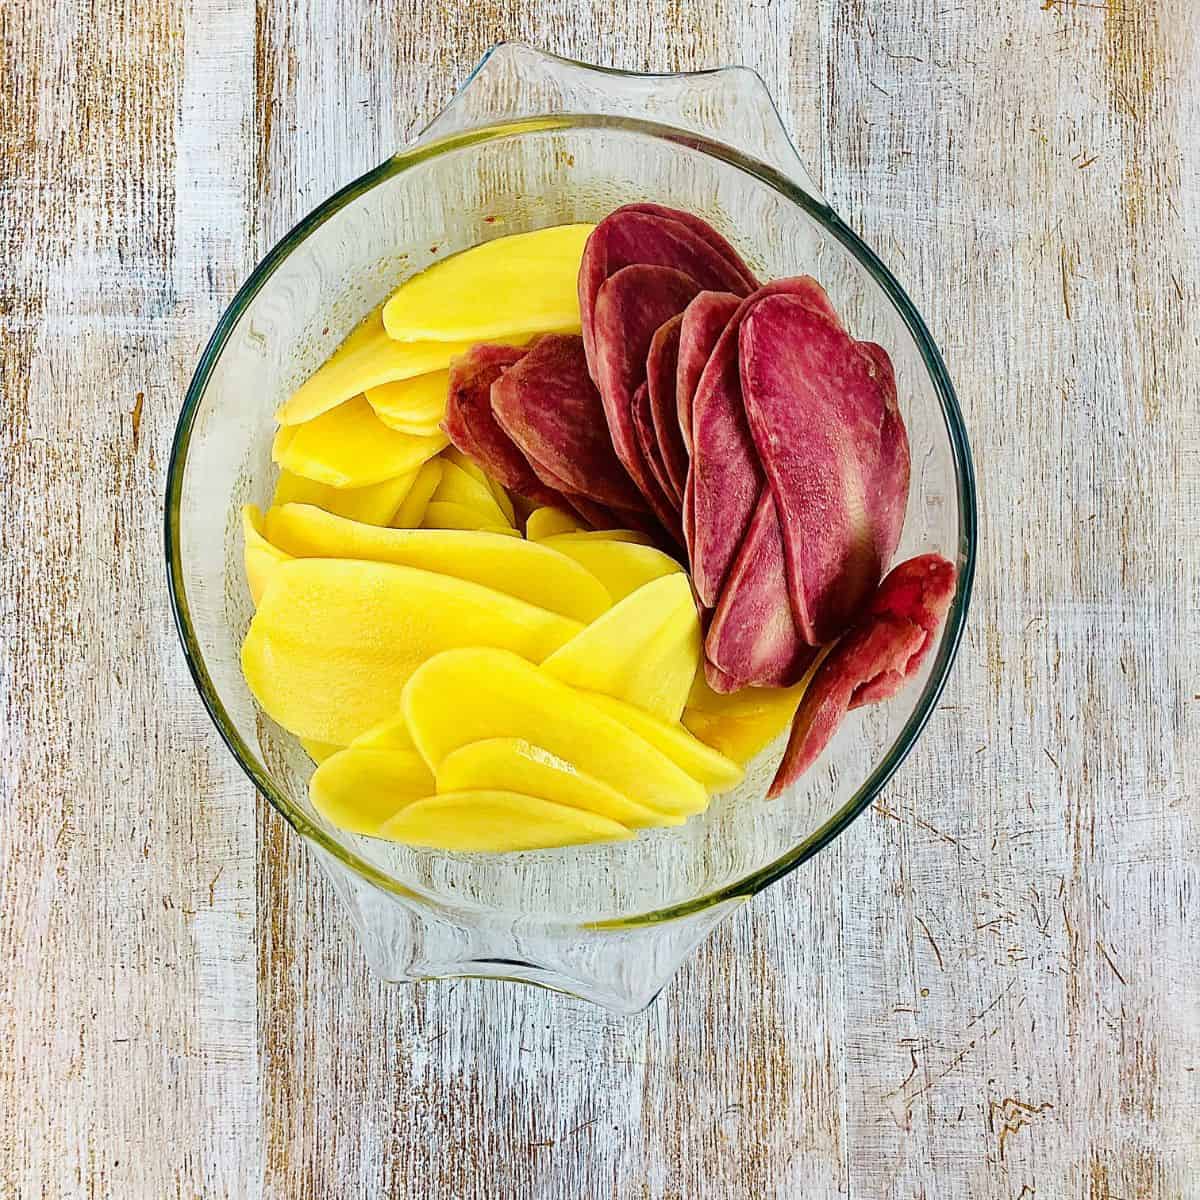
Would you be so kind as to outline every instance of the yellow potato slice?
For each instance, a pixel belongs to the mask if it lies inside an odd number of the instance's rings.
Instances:
[[[405,530],[380,528],[344,520],[307,505],[287,505],[268,512],[265,529],[273,544],[295,558],[343,558],[387,562],[449,575],[504,592],[532,604],[582,622],[592,621],[611,607],[604,586],[575,561],[547,547],[521,539],[487,532],[438,529]]]
[[[486,518],[475,509],[454,502],[440,501],[434,499],[428,504],[422,524],[425,529],[476,531],[483,531],[519,537],[519,533],[505,524]]]
[[[449,753],[440,761],[436,774],[438,793],[484,790],[511,791],[594,812],[632,828],[682,823],[682,816],[670,817],[629,800],[607,784],[580,771],[571,764],[539,746],[519,738],[493,738],[467,744]]]
[[[487,484],[473,477],[451,461],[444,460],[441,480],[433,496],[435,502],[447,502],[459,504],[477,513],[486,523],[508,525],[511,529],[511,524]]]
[[[390,337],[408,342],[430,339],[449,341],[479,341],[550,330],[573,331],[580,329],[578,277],[583,248],[594,225],[578,224],[556,226],[496,239],[471,248],[434,264],[401,285],[383,307],[383,322]]]
[[[384,527],[390,523],[418,480],[421,473],[407,473],[364,488],[333,488],[284,470],[280,472],[272,503],[275,507],[290,503],[310,504],[347,519]]]
[[[398,712],[396,715],[367,730],[354,739],[350,746],[357,749],[396,750],[406,750],[415,752],[416,748],[407,727],[407,722],[402,712]]]
[[[579,530],[556,534],[555,537],[576,542],[611,542],[649,546],[653,545],[652,539],[647,535],[639,531],[616,529],[609,530]]]
[[[545,660],[541,668],[566,684],[622,699],[668,721],[678,722],[701,659],[701,635],[700,624],[687,575],[672,573],[635,590],[586,627],[578,635]]]
[[[423,759],[415,751],[365,749],[350,747],[331,756],[319,766],[310,779],[309,790],[313,806],[334,825],[349,832],[377,836],[381,825],[407,804],[431,795],[434,780]]]
[[[558,681],[514,653],[474,646],[437,655],[414,672],[403,693],[403,710],[416,747],[435,772],[448,754],[469,743],[499,737],[520,738],[540,746],[637,803],[666,814],[686,816],[702,810],[708,800],[703,787],[656,748],[589,702],[576,690]]]
[[[746,688],[732,694],[719,694],[710,690],[701,671],[693,684],[682,718],[683,724],[702,741],[743,766],[778,737],[790,724],[815,669],[815,664],[799,683],[788,688]]]
[[[291,560],[293,556],[273,545],[264,534],[265,518],[257,506],[247,505],[242,510],[242,524],[244,544],[244,568],[252,600],[257,605],[275,570],[280,564]]]
[[[417,435],[434,433],[445,416],[448,391],[448,371],[438,371],[366,389],[364,395],[381,422],[396,430]]]
[[[597,541],[577,540],[558,535],[542,540],[545,544],[572,558],[594,574],[606,587],[615,603],[646,584],[669,574],[683,572],[680,564],[656,548],[630,543],[601,540]]]
[[[585,693],[586,699],[623,724],[663,753],[711,792],[726,791],[740,783],[744,773],[739,764],[703,742],[677,721],[666,722],[635,706],[603,694]]]
[[[535,509],[527,519],[525,532],[528,539],[538,541],[544,540],[555,535],[584,531],[578,518],[552,506],[544,506]]]
[[[390,338],[385,331],[381,306],[368,314],[326,361],[276,412],[275,418],[281,425],[295,425],[309,421],[367,390],[426,374],[446,370],[453,358],[468,351],[478,338],[461,341],[398,342]],[[520,346],[530,339],[525,338],[504,339]]]
[[[423,464],[419,470],[411,487],[391,519],[390,523],[393,527],[411,529],[420,527],[428,505],[441,479],[442,463],[439,458],[434,458]]]
[[[343,745],[399,712],[405,683],[416,668],[442,650],[466,645],[503,647],[538,662],[580,630],[579,623],[475,583],[390,563],[312,558],[280,564],[263,595],[242,649],[243,670],[249,688],[267,714],[298,737]]]
[[[503,512],[508,523],[515,528],[517,523],[514,505],[505,488],[484,471],[472,458],[451,445],[443,453],[442,458],[449,461],[486,487],[490,491]]]
[[[344,749],[344,747],[328,743],[306,739],[300,739],[301,745],[310,758],[318,765],[324,762],[328,758]]]
[[[273,458],[283,469],[334,488],[361,488],[416,471],[426,461],[438,453],[448,442],[443,433],[423,438],[397,432],[384,425],[364,397],[358,396],[302,425],[281,427],[273,447]]]
[[[434,796],[405,806],[379,829],[380,836],[406,844],[453,851],[504,852],[553,848],[576,844],[628,840],[633,836],[629,829],[603,816],[537,798],[504,791],[471,791]]]

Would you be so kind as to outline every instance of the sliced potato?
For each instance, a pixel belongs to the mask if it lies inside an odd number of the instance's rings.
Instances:
[[[454,851],[505,852],[550,848],[587,843],[629,840],[633,835],[629,829],[601,815],[534,797],[500,791],[473,791],[438,795],[406,805],[379,829],[381,836],[407,844]]]
[[[507,525],[511,528],[511,524],[487,484],[472,476],[451,461],[444,461],[441,480],[433,496],[435,502],[443,501],[459,504],[474,511],[487,523]]]
[[[566,684],[622,699],[668,721],[677,723],[701,660],[701,634],[700,625],[688,578],[682,572],[666,575],[630,593],[544,661],[542,669]]]
[[[274,460],[287,471],[335,488],[361,488],[414,472],[448,443],[443,433],[422,437],[396,432],[382,423],[364,397],[356,397],[302,425],[282,427],[278,432],[272,451]]]
[[[516,528],[517,523],[515,509],[506,489],[483,470],[471,457],[451,445],[443,453],[442,458],[451,462],[487,488],[491,492],[509,524]]]
[[[304,750],[314,762],[319,765],[333,755],[345,748],[329,743],[305,739],[299,739]]]
[[[392,526],[398,528],[420,528],[429,503],[440,481],[443,467],[440,457],[431,459],[422,465],[416,474],[413,484],[390,520]]]
[[[257,605],[275,570],[280,564],[291,560],[292,556],[271,543],[264,533],[264,516],[256,506],[248,505],[242,508],[243,549],[244,567],[252,600]]]
[[[394,341],[385,331],[381,308],[376,308],[357,326],[334,352],[275,414],[277,421],[284,426],[304,423],[371,389],[426,374],[446,370],[453,358],[468,351],[477,339],[462,341]]]
[[[422,524],[427,529],[460,530],[477,530],[520,537],[518,531],[496,520],[489,520],[474,509],[461,504],[434,499],[428,504]]]
[[[284,470],[280,474],[272,502],[273,507],[294,503],[314,505],[336,515],[352,520],[374,525],[386,526],[392,521],[419,477],[419,472],[411,472],[362,488],[333,488]]]
[[[641,805],[668,814],[685,816],[703,809],[707,801],[704,788],[664,754],[584,698],[578,691],[556,680],[516,654],[477,646],[438,654],[413,673],[403,694],[403,710],[415,745],[435,772],[446,755],[469,743],[491,738],[516,737],[540,746]]]
[[[682,816],[670,817],[632,801],[605,783],[579,770],[573,765],[541,747],[520,738],[494,738],[466,744],[448,754],[438,765],[436,776],[438,793],[489,790],[513,791],[597,813],[632,828],[682,823]]]
[[[585,698],[653,745],[711,792],[727,791],[741,782],[743,772],[737,763],[699,739],[680,723],[664,721],[635,706],[606,695],[587,693]]]
[[[395,430],[416,435],[433,435],[445,416],[448,390],[448,369],[429,373],[367,389],[363,393],[381,422]]]
[[[434,780],[424,761],[415,751],[368,749],[349,747],[331,756],[320,765],[310,779],[310,797],[315,808],[335,826],[353,833],[377,835],[382,824],[397,813],[403,806],[432,794]]]
[[[433,265],[401,285],[384,306],[383,321],[389,336],[409,342],[431,339],[472,342],[498,339],[544,331],[576,331],[580,326],[578,275],[584,246],[594,226],[587,224],[554,226],[527,233],[506,236],[472,247]]]
[[[343,745],[400,712],[403,687],[414,670],[443,649],[465,646],[501,646],[538,662],[581,629],[579,623],[474,583],[448,576],[388,563],[312,558],[283,563],[277,568],[259,604],[242,649],[242,667],[249,688],[268,715],[299,737]]]
[[[533,510],[527,519],[525,531],[527,539],[541,541],[556,535],[583,531],[583,527],[577,517],[553,506],[542,506]]]
[[[344,558],[388,562],[449,575],[504,592],[538,606],[582,622],[593,621],[610,607],[605,587],[574,560],[547,547],[521,539],[486,532],[440,529],[401,530],[381,528],[344,520],[307,505],[287,505],[268,512],[265,526],[274,544],[295,558]]]
[[[591,541],[574,539],[562,535],[544,539],[543,543],[572,558],[593,573],[606,587],[615,603],[651,581],[683,570],[679,563],[655,548],[638,544],[604,540]]]

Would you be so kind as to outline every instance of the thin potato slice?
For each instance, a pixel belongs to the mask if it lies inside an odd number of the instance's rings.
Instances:
[[[572,559],[538,543],[488,532],[439,529],[404,530],[378,528],[344,520],[305,505],[289,505],[269,511],[265,526],[274,544],[296,558],[344,558],[387,562],[453,576],[506,593],[580,622],[591,622],[610,608],[608,593],[596,578]]]
[[[506,338],[550,330],[578,330],[580,321],[577,281],[584,245],[594,226],[587,224],[561,225],[504,237],[470,248],[435,264],[402,284],[383,307],[383,322],[390,337],[408,342],[430,339],[473,342]]]
[[[272,450],[274,460],[287,471],[335,488],[361,488],[416,471],[426,461],[438,453],[448,443],[445,435],[440,433],[424,438],[391,430],[379,420],[365,397],[358,396],[302,425],[281,427]]]
[[[682,823],[682,816],[670,817],[632,801],[605,783],[579,770],[573,765],[539,746],[520,738],[493,738],[467,744],[448,754],[437,767],[437,788],[439,793],[485,790],[513,791],[597,813],[632,828]]]

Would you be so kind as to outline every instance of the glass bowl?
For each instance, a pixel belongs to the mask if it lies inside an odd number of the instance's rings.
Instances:
[[[795,155],[761,79],[741,67],[689,75],[641,76],[597,69],[508,44],[491,50],[447,109],[407,148],[334,195],[298,224],[260,263],[221,319],[198,365],[178,423],[166,489],[166,557],[176,619],[192,675],[216,726],[252,782],[310,845],[330,875],[375,970],[390,981],[481,975],[559,988],[621,1012],[649,1004],[688,952],[733,908],[819,851],[871,803],[911,749],[944,686],[963,628],[973,575],[975,504],[968,441],[950,380],[922,319],[887,269],[829,207]],[[312,765],[297,741],[258,710],[242,678],[238,652],[253,610],[241,567],[240,507],[269,502],[276,474],[270,456],[275,408],[401,280],[444,256],[497,236],[564,222],[597,220],[621,203],[647,199],[695,211],[729,237],[763,279],[809,272],[821,280],[854,335],[883,344],[893,357],[912,447],[912,486],[899,558],[932,549],[957,562],[959,585],[938,645],[915,680],[891,702],[853,713],[814,769],[777,801],[764,800],[784,739],[751,763],[744,785],[680,828],[645,831],[632,842],[502,855],[455,854],[416,849],[341,832],[314,811],[306,793]]]

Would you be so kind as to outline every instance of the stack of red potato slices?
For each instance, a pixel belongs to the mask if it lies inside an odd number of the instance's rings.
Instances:
[[[586,245],[579,273],[581,335],[546,335],[526,349],[479,345],[452,366],[445,430],[455,445],[507,488],[536,502],[569,509],[596,528],[632,527],[651,533],[687,562],[705,629],[705,674],[714,691],[790,686],[800,681],[833,642],[805,692],[771,794],[776,795],[813,764],[849,709],[888,698],[917,670],[945,616],[956,585],[953,564],[932,553],[903,562],[884,577],[900,540],[909,490],[910,454],[891,362],[883,347],[853,339],[817,281],[805,275],[760,285],[733,247],[704,221],[690,214],[650,203],[616,209],[595,228]]]

